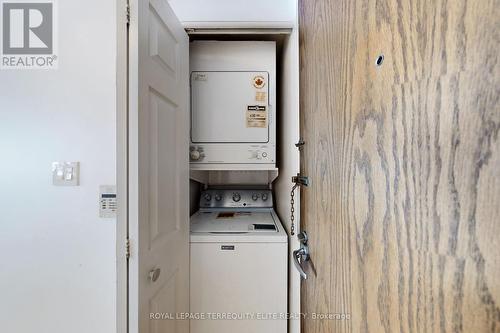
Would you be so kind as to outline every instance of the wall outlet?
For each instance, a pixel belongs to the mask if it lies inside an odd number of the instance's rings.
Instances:
[[[79,181],[80,173],[79,162],[52,162],[52,175],[53,185],[58,186],[79,186]]]

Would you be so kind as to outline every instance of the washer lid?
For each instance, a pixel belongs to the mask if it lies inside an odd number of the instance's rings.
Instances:
[[[237,234],[260,233],[264,232],[269,233],[276,233],[279,231],[272,215],[270,212],[236,211],[200,211],[191,218],[191,233],[233,234]]]

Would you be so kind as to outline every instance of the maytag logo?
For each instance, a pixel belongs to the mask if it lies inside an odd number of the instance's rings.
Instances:
[[[58,64],[57,50],[55,4],[53,0],[22,2],[12,1],[1,1],[2,33],[1,61],[0,68],[5,69],[56,69]]]

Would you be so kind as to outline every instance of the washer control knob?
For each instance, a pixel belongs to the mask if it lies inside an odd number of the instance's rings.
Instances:
[[[267,201],[268,197],[268,194],[267,193],[263,193],[262,195],[262,199],[263,201]]]
[[[252,200],[255,201],[259,198],[259,195],[257,194],[253,194],[252,196]]]
[[[218,201],[220,201],[222,199],[221,195],[217,194],[215,196],[215,200]]]
[[[197,150],[195,149],[190,151],[190,156],[191,160],[192,160],[196,161],[200,159],[201,155],[201,153]]]
[[[241,199],[241,195],[238,193],[234,193],[232,198],[234,202],[239,202]]]
[[[205,193],[204,195],[204,199],[207,201],[210,201],[212,197],[211,196],[209,193]]]

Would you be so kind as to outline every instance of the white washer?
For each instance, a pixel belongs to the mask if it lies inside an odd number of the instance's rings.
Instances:
[[[288,237],[272,207],[272,195],[270,190],[237,191],[233,190],[208,190],[203,192],[200,202],[200,210],[191,217],[190,309],[191,315],[202,315],[206,318],[191,320],[191,333],[287,333],[287,263]]]

